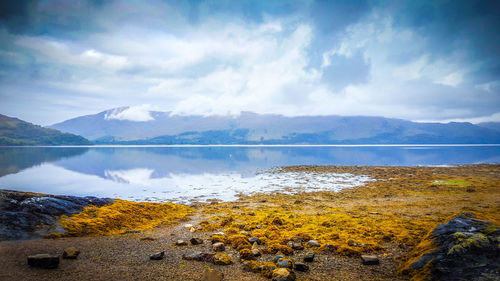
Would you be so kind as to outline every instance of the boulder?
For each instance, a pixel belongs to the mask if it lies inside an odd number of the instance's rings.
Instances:
[[[423,239],[421,245],[417,245],[415,256],[420,257],[417,261],[411,264],[403,266],[403,273],[426,272],[425,269],[430,269],[430,274],[429,279],[436,280],[497,280],[500,275],[500,271],[498,266],[500,263],[500,249],[498,246],[500,234],[500,226],[493,223],[475,218],[473,214],[469,213],[462,213],[445,223],[438,226],[431,232],[429,236]],[[425,252],[425,245],[435,245],[432,247],[428,247]],[[496,276],[497,279],[490,278]],[[422,250],[425,254],[421,255]]]
[[[36,255],[28,256],[27,261],[29,266],[36,267],[51,269],[57,268],[59,264],[60,260],[58,255],[42,254],[38,254]]]

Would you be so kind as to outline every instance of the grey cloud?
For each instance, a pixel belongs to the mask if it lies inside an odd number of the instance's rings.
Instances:
[[[330,64],[323,69],[322,81],[329,85],[334,92],[337,92],[349,85],[353,85],[367,82],[370,74],[370,65],[368,61],[366,63],[361,50],[349,57],[341,55],[334,55],[330,56]]]

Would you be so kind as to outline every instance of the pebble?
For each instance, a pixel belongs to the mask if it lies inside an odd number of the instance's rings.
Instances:
[[[362,255],[361,257],[363,265],[378,265],[380,262],[377,256],[373,255]]]
[[[272,273],[272,280],[275,281],[295,281],[296,279],[295,273],[285,268],[276,268],[278,269],[274,269]]]
[[[289,244],[288,244],[292,249],[297,250],[302,250],[304,249],[303,245],[299,242],[289,242]]]
[[[210,268],[205,268],[202,274],[202,281],[221,281],[224,279],[224,275],[223,273]]]
[[[213,260],[213,256],[216,254],[214,253],[197,252],[193,252],[195,253],[185,254],[181,257],[186,260],[192,260],[199,261],[212,262]]]
[[[261,251],[258,249],[253,249],[251,250],[254,257],[258,257],[262,255]]]
[[[213,250],[217,252],[220,252],[225,251],[225,247],[224,243],[220,242],[217,242],[212,245]]]
[[[296,262],[294,265],[295,270],[304,272],[309,270],[309,266],[304,263],[300,262]]]
[[[64,250],[62,255],[63,259],[76,259],[80,253],[80,252],[77,248],[73,247],[69,247]]]
[[[257,242],[254,242],[252,246],[252,249],[258,249],[258,245]]]
[[[150,257],[151,260],[160,260],[164,258],[165,252],[163,251],[161,252],[159,252],[152,255]]]
[[[320,247],[320,245],[318,241],[316,240],[309,240],[308,243],[309,246],[312,247]]]
[[[281,268],[292,268],[293,266],[292,262],[290,260],[286,259],[282,259],[278,261],[277,266]]]
[[[286,258],[282,255],[279,254],[275,256],[274,259],[274,263],[277,263],[279,259],[284,258]]]
[[[313,262],[315,257],[315,254],[313,253],[309,253],[304,257],[303,261],[304,259],[304,262]]]
[[[253,237],[249,239],[249,241],[251,244],[258,243],[256,244],[261,245],[261,240],[257,237]]]
[[[189,244],[185,241],[183,240],[177,240],[175,243],[176,246],[184,246]]]
[[[196,245],[203,244],[203,239],[199,238],[191,238],[190,241],[192,245]]]
[[[38,254],[36,255],[28,256],[27,260],[29,265],[33,267],[39,267],[43,268],[52,269],[57,268],[59,264],[59,256],[57,255],[43,254]]]

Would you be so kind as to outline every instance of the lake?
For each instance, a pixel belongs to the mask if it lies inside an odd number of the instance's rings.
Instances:
[[[418,145],[419,146],[402,145],[398,146],[146,146],[130,146],[52,147],[0,147],[0,189],[5,189],[65,195],[109,197],[138,201],[163,202],[179,202],[202,201],[213,198],[224,200],[234,200],[238,194],[276,191],[295,192],[307,190],[339,190],[360,185],[373,179],[366,177],[343,174],[331,175],[269,172],[273,167],[295,165],[364,165],[369,166],[388,165],[392,166],[449,165],[486,163],[500,163],[500,145],[440,146]]]

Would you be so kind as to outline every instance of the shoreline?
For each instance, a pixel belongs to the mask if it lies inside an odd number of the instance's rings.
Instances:
[[[235,201],[206,203],[196,203],[190,206],[194,209],[189,220],[173,226],[160,225],[149,230],[121,235],[86,237],[72,237],[53,239],[3,242],[0,252],[0,261],[5,264],[5,270],[0,276],[8,280],[22,272],[23,280],[48,280],[68,274],[75,280],[93,279],[100,280],[129,277],[165,280],[199,280],[202,271],[207,265],[225,274],[225,280],[269,280],[256,273],[244,271],[239,260],[239,250],[226,246],[225,252],[233,257],[233,265],[225,266],[183,260],[181,255],[195,251],[211,251],[210,237],[215,233],[223,231],[228,244],[237,237],[260,237],[264,242],[260,249],[265,253],[256,261],[269,261],[273,255],[269,250],[276,245],[286,246],[288,241],[295,241],[300,236],[317,240],[321,247],[293,251],[291,258],[299,260],[308,252],[315,251],[318,257],[308,272],[296,272],[298,280],[367,280],[406,280],[411,277],[397,272],[397,268],[408,259],[411,252],[431,230],[460,212],[471,212],[498,225],[500,221],[500,164],[476,164],[446,167],[358,166],[300,166],[282,167],[280,171],[291,172],[337,173],[341,172],[372,176],[376,181],[335,193],[324,191],[293,194],[265,194],[243,195]],[[29,268],[26,264],[26,255],[42,251],[57,252],[69,245],[77,245],[82,252],[82,256],[76,261],[62,262],[60,268],[54,271]],[[371,267],[360,264],[360,254],[376,254],[380,260],[380,265]],[[172,246],[177,239],[187,239],[197,237],[205,239],[202,245]],[[148,259],[149,255],[158,250],[166,250],[167,257],[157,263]],[[190,232],[183,224],[190,224],[203,228]],[[148,242],[140,239],[147,237],[154,239]],[[123,266],[134,268],[134,272],[127,270]]]

